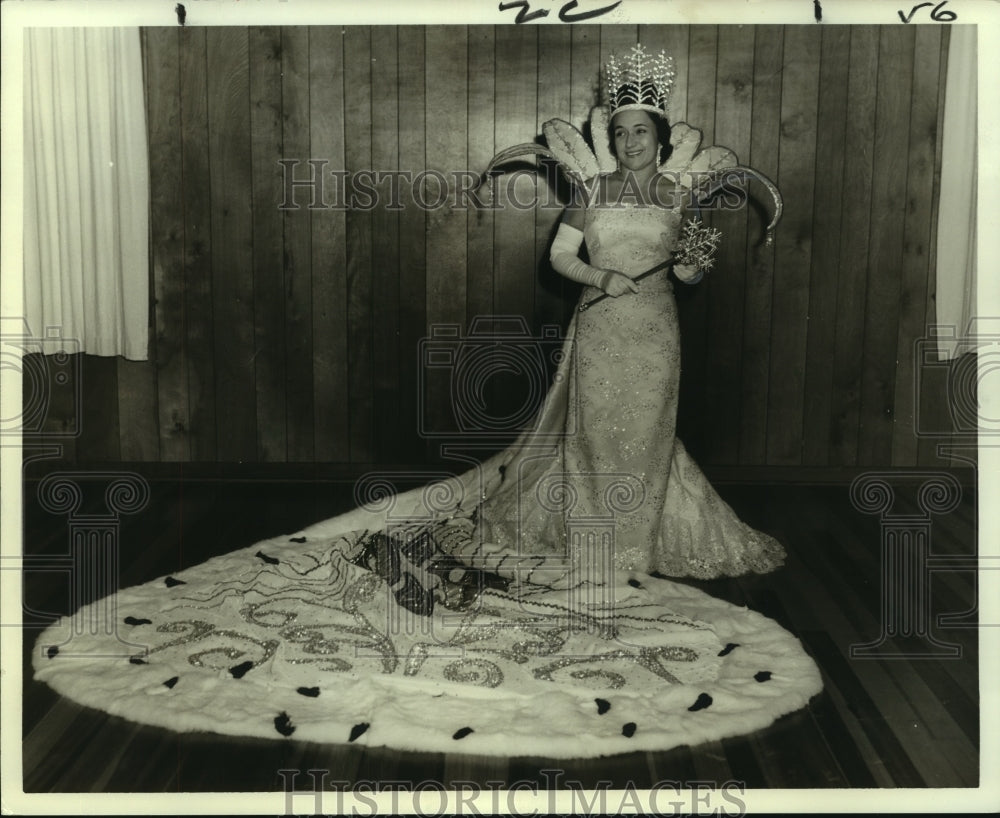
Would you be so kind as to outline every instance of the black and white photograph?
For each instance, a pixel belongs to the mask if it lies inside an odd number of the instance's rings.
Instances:
[[[1000,464],[998,217],[998,10],[968,3],[648,3],[637,0],[524,0],[494,3],[127,2],[31,1],[4,5],[2,364],[2,808],[9,814],[159,812],[295,814],[528,814],[988,811],[998,807],[997,677],[997,530],[990,490]]]

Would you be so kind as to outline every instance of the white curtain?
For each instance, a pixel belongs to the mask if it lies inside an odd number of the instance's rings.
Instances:
[[[936,323],[939,327],[938,344],[939,359],[946,360],[969,350],[968,345],[954,342],[970,332],[970,325],[975,316],[976,267],[977,127],[977,28],[973,25],[951,26],[946,82],[936,262]],[[946,328],[954,328],[953,334]]]
[[[66,350],[145,361],[147,357],[149,310],[148,212],[149,178],[140,36],[137,28],[28,29],[25,33],[25,187],[24,238],[25,314],[31,331],[39,336],[56,327]]]

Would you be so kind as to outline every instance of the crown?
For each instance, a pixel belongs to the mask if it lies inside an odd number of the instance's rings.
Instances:
[[[635,44],[627,56],[620,59],[616,56],[612,56],[605,67],[606,82],[611,116],[623,110],[640,109],[665,116],[675,75],[672,59],[662,50],[656,55],[648,54],[641,44]]]

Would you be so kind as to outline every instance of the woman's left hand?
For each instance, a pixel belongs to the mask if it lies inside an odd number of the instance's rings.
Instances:
[[[675,264],[673,270],[677,278],[683,282],[688,283],[693,283],[701,278],[701,272],[696,266],[688,264]]]

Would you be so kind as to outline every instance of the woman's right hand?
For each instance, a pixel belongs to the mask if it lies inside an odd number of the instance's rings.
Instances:
[[[634,293],[638,291],[638,284],[629,277],[624,274],[614,270],[607,270],[602,284],[602,288],[606,294],[612,297],[617,297],[630,292]]]

